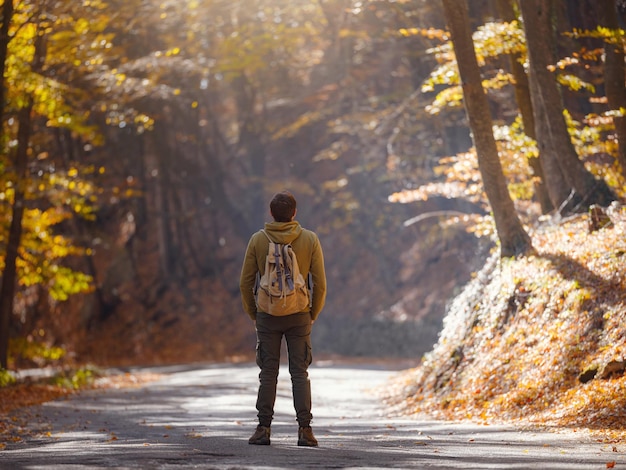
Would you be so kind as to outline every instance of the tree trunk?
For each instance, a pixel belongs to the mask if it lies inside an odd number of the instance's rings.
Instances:
[[[234,227],[238,236],[245,240],[259,227],[256,220],[249,219],[244,213],[245,212],[228,194],[227,188],[234,184],[228,179],[232,178],[231,173],[225,167],[225,162],[236,160],[221,129],[216,109],[219,102],[219,91],[211,88],[206,95],[204,112],[209,122],[208,126],[204,127],[199,137],[201,143],[199,149],[202,155],[201,164],[206,174],[209,195],[214,202],[211,208],[222,208],[234,221]],[[268,213],[267,208],[262,214]]]
[[[554,146],[553,141],[545,136],[548,126],[548,116],[543,112],[536,112],[535,125],[535,130],[533,131],[539,152],[539,159],[546,184],[548,194],[552,205],[560,211],[565,209],[569,210],[579,204],[582,199],[576,194],[572,194],[572,190],[564,175],[557,157],[558,152]],[[531,94],[531,98],[541,94],[534,71],[530,69],[529,74],[529,83]],[[569,201],[566,207],[561,207],[565,201]]]
[[[502,257],[522,255],[532,250],[530,238],[524,229],[517,215],[505,181],[493,133],[493,126],[488,101],[484,91],[478,63],[476,58],[468,16],[467,1],[443,0],[446,21],[451,32],[453,44],[463,88],[464,101],[478,157],[479,168],[487,196],[492,209],[500,244]]]
[[[510,55],[510,60],[511,72],[515,80],[514,89],[515,98],[519,108],[525,133],[536,141],[535,122],[532,105],[529,80],[523,65],[520,61],[520,53],[514,55]],[[539,203],[542,213],[546,214],[550,212],[554,209],[547,189],[545,177],[540,161],[538,157],[530,157],[528,161],[535,178],[534,186],[536,199]],[[507,22],[518,20],[513,3],[516,0],[497,0],[497,6],[502,19]]]
[[[268,212],[266,202],[268,195],[266,191],[266,163],[267,157],[262,128],[264,124],[255,111],[256,102],[255,91],[252,84],[242,75],[233,81],[233,88],[235,92],[240,133],[238,144],[246,153],[246,157],[249,162],[249,180],[247,197],[249,210],[247,217],[253,227],[262,226]]]
[[[4,80],[8,47],[10,39],[8,33],[14,11],[13,0],[4,0],[1,12],[2,14],[0,28],[0,126],[2,126],[4,119],[5,98],[6,94],[6,86]]]
[[[25,205],[25,186],[28,165],[29,145],[32,127],[32,118],[33,98],[26,95],[25,104],[18,112],[18,122],[17,145],[14,164],[15,171],[14,194],[12,206],[12,214],[7,241],[5,257],[5,265],[0,286],[0,368],[6,368],[8,364],[8,347],[16,287],[17,277],[17,268],[16,264],[23,230],[22,223]],[[35,52],[31,69],[36,73],[40,71],[45,59],[45,49],[44,36],[40,33],[35,40]]]
[[[616,45],[612,44],[605,44],[605,67],[604,72],[605,90],[608,101],[609,108],[612,110],[618,110],[621,108],[626,108],[626,89],[625,85],[626,75],[624,62],[625,58],[623,38],[619,38],[623,40]],[[599,14],[599,25],[614,31],[619,31],[619,25],[615,0],[597,0],[596,8]],[[626,179],[626,117],[614,117],[615,128],[618,140],[618,161],[621,173]]]
[[[177,277],[176,266],[174,240],[174,235],[172,229],[172,219],[170,193],[172,189],[171,185],[169,160],[171,159],[171,149],[168,139],[168,131],[169,125],[156,121],[154,134],[155,138],[155,151],[157,174],[154,180],[155,207],[158,238],[159,254],[161,272],[163,281]]]
[[[552,1],[551,8],[552,41],[555,61],[563,57],[568,57],[577,51],[595,50],[599,47],[596,39],[582,36],[576,37],[560,33],[576,30],[587,31],[595,29],[597,25],[597,19],[594,13],[596,0],[578,0],[576,1]],[[569,91],[561,94],[563,108],[569,110],[572,115],[583,116],[596,111],[596,109],[585,93],[574,93]],[[598,77],[593,67],[589,68],[579,67],[575,74],[581,79],[587,82],[596,82]]]
[[[552,0],[522,0],[520,5],[524,22],[531,75],[531,97],[536,120],[535,126],[542,163],[553,205],[564,210],[586,210],[592,203],[606,206],[616,198],[604,180],[598,180],[585,168],[584,164],[579,158],[571,141],[564,116],[560,92],[555,76],[547,68],[555,63],[552,47]],[[554,163],[553,159],[557,162],[572,198],[563,198],[563,191],[555,191],[550,180],[556,180],[558,188],[564,187],[563,183],[557,180],[561,177],[553,171]]]
[[[18,132],[18,142],[15,163],[16,178],[14,196],[12,207],[12,217],[8,237],[5,258],[5,266],[2,276],[2,282],[0,288],[0,368],[7,368],[8,362],[8,345],[17,279],[17,269],[16,265],[22,232],[22,221],[24,212],[25,198],[24,187],[27,173],[28,149],[32,123],[32,102],[18,112],[19,125]]]

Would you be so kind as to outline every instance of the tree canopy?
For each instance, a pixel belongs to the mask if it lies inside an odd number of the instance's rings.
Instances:
[[[73,2],[3,0],[0,31],[2,151],[0,155],[0,266],[2,273],[0,360],[27,361],[13,337],[67,347],[78,356],[104,361],[173,360],[183,357],[222,357],[240,354],[249,340],[235,287],[246,240],[265,221],[270,194],[287,187],[297,195],[301,222],[319,232],[329,263],[329,320],[320,319],[319,332],[340,350],[353,342],[344,324],[375,331],[380,318],[419,317],[425,336],[415,339],[401,326],[393,334],[406,334],[412,355],[425,351],[439,327],[447,299],[484,259],[484,250],[499,244],[489,183],[478,169],[485,155],[474,144],[463,104],[462,82],[442,6],[437,2],[322,0],[316,2],[287,0],[223,2],[196,0],[145,2],[134,0],[84,0]],[[509,7],[506,15],[483,4],[467,10],[482,85],[493,120],[492,132],[514,213],[526,229],[543,215],[584,210],[593,202],[607,203],[624,196],[623,124],[626,105],[613,84],[625,73],[616,66],[624,47],[623,24],[607,23],[606,11],[583,1],[591,13],[584,17],[573,4],[551,10],[554,32],[545,80],[553,82],[552,116],[557,116],[577,173],[564,173],[560,145],[544,136],[545,122],[530,118],[548,115],[537,107],[537,77],[525,76],[538,52],[527,38],[529,29],[538,25],[513,2],[497,2]],[[428,274],[434,269],[455,273],[439,279]],[[557,177],[564,184],[540,188]],[[439,288],[437,299],[422,294]],[[410,308],[414,297],[425,299]]]

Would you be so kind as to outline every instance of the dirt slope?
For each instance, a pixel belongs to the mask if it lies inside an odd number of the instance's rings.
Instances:
[[[536,255],[517,260],[491,258],[455,301],[447,315],[438,342],[419,367],[410,371],[399,380],[389,399],[406,413],[428,413],[439,418],[481,420],[490,422],[516,420],[545,425],[567,425],[602,430],[607,439],[623,439],[626,434],[626,247],[626,208],[614,207],[610,212],[613,225],[590,233],[588,215],[581,215],[564,221],[547,223],[532,234]]]

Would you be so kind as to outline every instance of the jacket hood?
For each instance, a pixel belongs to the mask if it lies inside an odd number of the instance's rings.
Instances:
[[[272,240],[276,243],[286,244],[291,243],[300,235],[303,230],[298,221],[292,221],[290,222],[273,222],[265,223],[264,230]]]

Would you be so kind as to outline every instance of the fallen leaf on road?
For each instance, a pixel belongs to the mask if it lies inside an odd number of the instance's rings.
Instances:
[[[607,462],[606,467],[607,468],[614,468],[616,464],[616,462],[614,461],[610,462]]]

